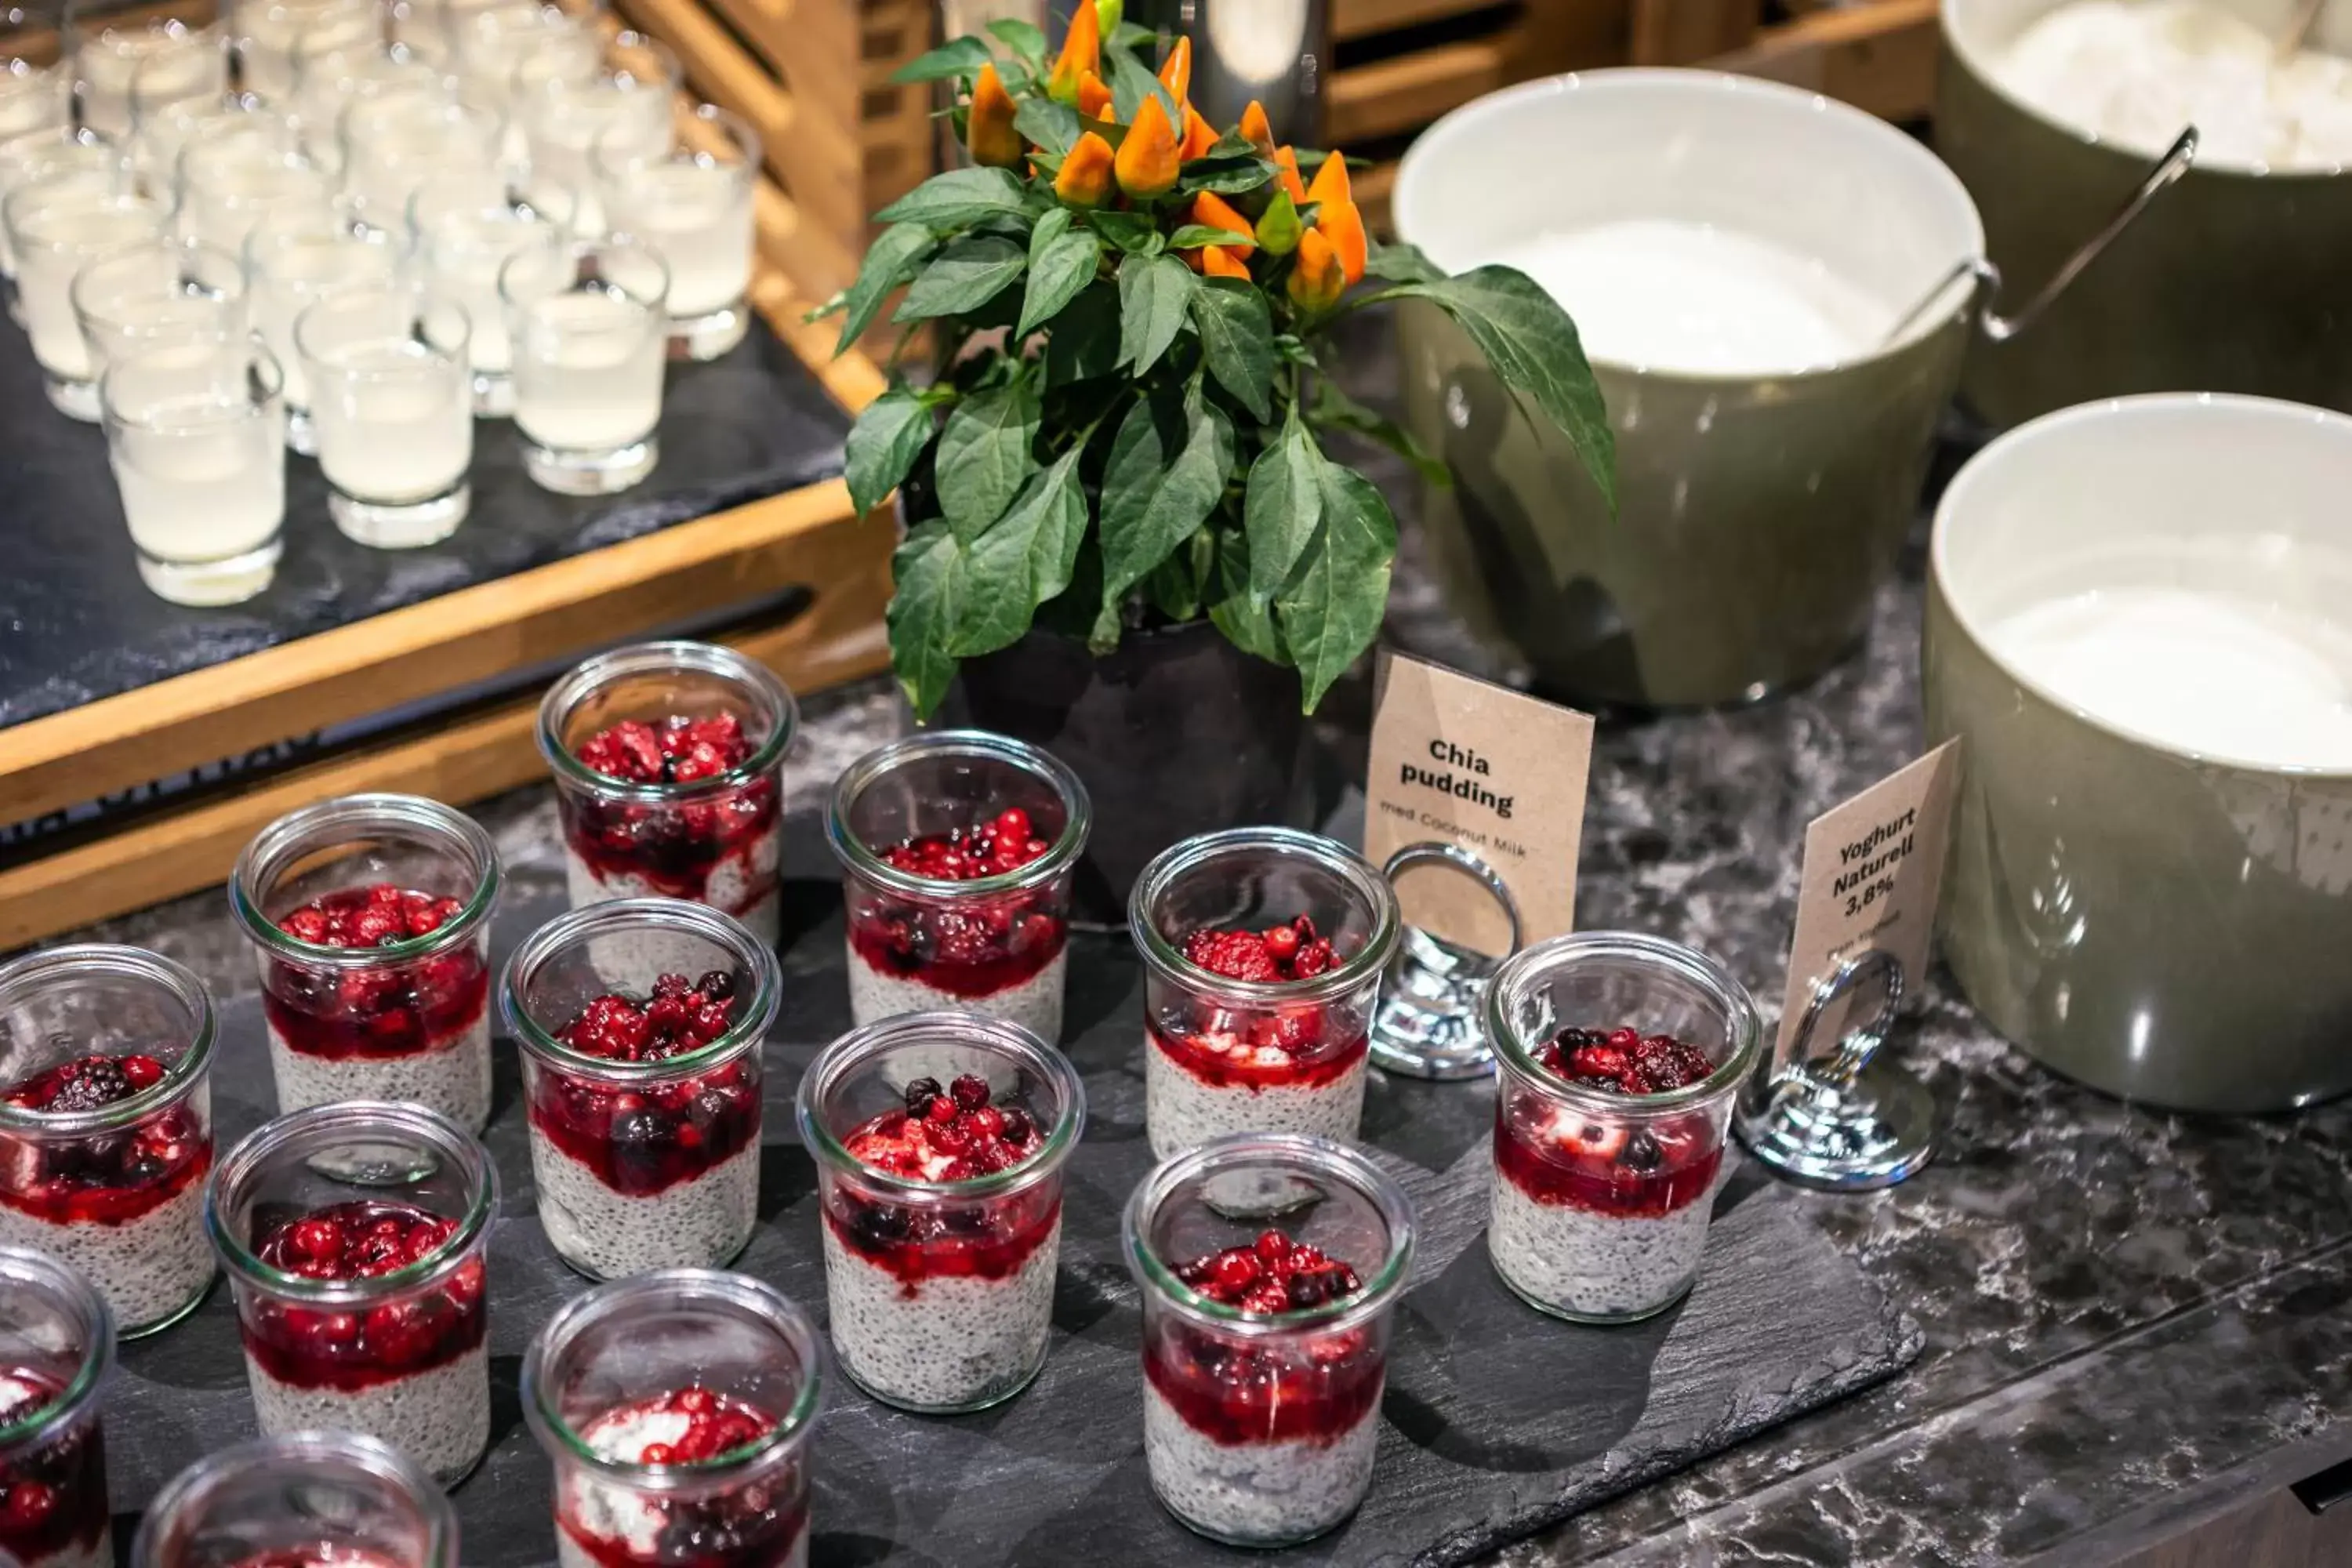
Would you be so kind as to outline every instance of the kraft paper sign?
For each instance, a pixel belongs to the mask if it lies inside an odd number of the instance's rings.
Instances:
[[[1364,852],[1376,866],[1407,845],[1431,841],[1453,844],[1479,856],[1508,886],[1520,911],[1523,941],[1532,942],[1573,930],[1575,878],[1594,727],[1592,718],[1407,656],[1389,655],[1381,665],[1371,737]],[[1405,920],[1432,934],[1482,952],[1501,953],[1507,948],[1508,924],[1489,893],[1477,881],[1443,866],[1423,866],[1403,873],[1397,887]]]
[[[1806,833],[1796,922],[1777,1046],[1777,1060],[1787,1061],[1815,984],[1848,958],[1871,948],[1885,950],[1901,963],[1906,992],[1915,994],[1923,978],[1945,862],[1960,759],[1958,740],[1950,741],[1811,822]],[[1830,1042],[1819,1038],[1811,1047],[1817,1053]],[[1839,1022],[1824,1018],[1825,1030]]]

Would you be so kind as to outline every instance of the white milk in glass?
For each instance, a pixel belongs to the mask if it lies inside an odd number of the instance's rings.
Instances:
[[[2137,584],[2098,589],[2032,605],[1992,624],[1985,640],[1998,656],[2072,706],[2137,735],[2219,758],[2269,766],[2352,767],[2352,622],[2226,590]]]
[[[135,74],[146,101],[161,102],[220,95],[227,89],[227,58],[214,37],[157,26],[142,29],[109,27],[94,37],[84,37],[77,51],[78,68],[84,86],[81,100],[81,121],[120,142],[128,138],[131,126],[131,89]]]
[[[320,234],[293,237],[273,243],[253,269],[253,297],[250,308],[267,343],[283,369],[285,402],[289,408],[308,409],[310,394],[292,337],[293,321],[310,302],[336,289],[360,283],[390,280],[400,265],[393,247],[347,237]]]
[[[568,293],[535,301],[527,308],[523,350],[515,357],[516,424],[543,447],[558,451],[602,452],[627,447],[651,435],[658,420],[666,343],[662,333],[638,305],[603,293]]]
[[[751,186],[739,168],[663,161],[633,168],[606,193],[614,225],[653,244],[671,270],[666,309],[674,321],[694,318],[727,309],[742,299],[750,280],[753,218]]]
[[[1874,350],[1895,321],[1897,309],[1813,258],[1757,236],[1696,223],[1643,219],[1615,221],[1534,237],[1493,258],[1526,271],[1575,317],[1589,359],[1657,372],[1724,375],[1788,373],[1835,363]]]
[[[88,381],[94,369],[68,292],[81,264],[104,251],[159,236],[163,226],[161,210],[146,204],[120,205],[79,205],[69,199],[39,214],[20,237],[27,241],[16,255],[19,294],[35,356],[41,365],[63,381]]]
[[[235,571],[209,572],[191,568],[250,554],[276,538],[285,511],[282,434],[274,419],[252,418],[219,423],[219,405],[209,399],[191,398],[184,405],[163,404],[141,411],[150,429],[123,431],[109,445],[129,530],[142,557],[173,566],[172,596],[189,603],[233,603],[268,584],[275,560],[240,563]]]
[[[299,40],[317,48],[373,43],[381,25],[373,5],[365,0],[244,0],[234,12],[244,86],[273,104],[289,101],[295,88],[294,47]]]
[[[503,303],[498,286],[499,274],[506,260],[551,231],[551,226],[502,210],[496,213],[487,208],[479,212],[455,212],[436,216],[425,241],[425,258],[436,281],[459,301],[473,324],[467,349],[473,370],[490,375],[506,375],[511,365],[511,352]]]
[[[0,141],[49,125],[63,125],[67,121],[68,104],[63,79],[56,70],[13,60],[0,60]]]
[[[386,342],[359,345],[333,352],[323,363],[352,374],[312,384],[310,410],[317,433],[318,459],[328,481],[354,500],[394,505],[428,500],[447,493],[464,479],[472,451],[472,417],[467,391],[455,367],[435,367],[428,352],[416,345]]]

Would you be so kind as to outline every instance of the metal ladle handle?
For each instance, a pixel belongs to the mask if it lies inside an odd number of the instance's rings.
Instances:
[[[2179,181],[2192,164],[2200,136],[2192,125],[2185,130],[2105,223],[2068,257],[2028,302],[2008,316],[1997,313],[1992,307],[2005,284],[1996,265],[1985,258],[1972,258],[1955,264],[1884,336],[1883,345],[1895,345],[1961,279],[1974,279],[1976,292],[1986,301],[1978,322],[1989,342],[2002,343],[2032,325],[2114,241],[2121,236],[2161,192]]]

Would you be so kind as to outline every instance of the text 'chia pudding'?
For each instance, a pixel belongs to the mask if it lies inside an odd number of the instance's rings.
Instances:
[[[1718,979],[1726,988],[1738,983],[1687,950],[1648,939],[1596,934],[1555,941],[1571,945],[1565,959],[1547,959],[1549,942],[1513,959],[1497,979],[1523,998],[1550,964],[1551,991],[1536,1014],[1549,1032],[1531,1044],[1517,1026],[1507,1029],[1496,1106],[1489,1249],[1499,1274],[1522,1297],[1545,1310],[1579,1320],[1622,1321],[1659,1311],[1688,1291],[1698,1272],[1722,1166],[1730,1097],[1754,1047],[1753,1009],[1742,992],[1725,989],[1720,1007],[1700,988]],[[1672,1027],[1555,1026],[1550,1022],[1602,995],[1622,1007],[1639,963],[1658,963],[1662,1000],[1643,1012],[1672,1015]],[[1628,949],[1580,990],[1577,953]],[[1598,970],[1607,958],[1584,959]],[[1712,1050],[1689,1037],[1708,1037]]]
[[[207,1454],[167,1482],[143,1513],[131,1557],[135,1568],[457,1568],[457,1525],[443,1489],[408,1458],[376,1438],[354,1432],[329,1430],[268,1437]]]
[[[601,1286],[562,1310],[530,1346],[521,1378],[525,1414],[555,1468],[555,1529],[562,1568],[803,1568],[808,1558],[809,1493],[804,1450],[819,1401],[814,1332],[797,1308],[764,1282],[715,1271],[677,1269]]]
[[[1365,1159],[1328,1140],[1246,1133],[1216,1140],[1159,1167],[1130,1201],[1126,1229],[1129,1256],[1144,1290],[1144,1436],[1150,1479],[1161,1502],[1186,1526],[1218,1540],[1250,1546],[1291,1545],[1332,1529],[1361,1504],[1372,1479],[1388,1352],[1391,1310],[1411,1251],[1412,1219],[1401,1191]],[[1285,1216],[1248,1237],[1218,1246],[1262,1209]]]
[[[1046,1352],[1062,1222],[1062,1165],[1076,1139],[1081,1112],[1076,1075],[1059,1054],[1013,1025],[971,1015],[910,1014],[857,1031],[829,1047],[803,1085],[803,1132],[820,1155],[822,1232],[833,1345],[845,1373],[879,1400],[922,1413],[975,1409],[1013,1395],[1037,1374]],[[926,1068],[965,1066],[943,1080]],[[870,1109],[886,1092],[895,1101],[878,1111]]]
[[[492,1079],[488,936],[499,877],[495,848],[482,829],[457,812],[420,796],[348,796],[299,810],[272,824],[248,846],[232,879],[232,904],[258,956],[268,1037],[281,1111],[361,1100],[418,1102],[478,1132],[488,1121]]]
[[[103,1446],[97,1405],[114,1350],[109,1313],[87,1282],[51,1258],[19,1250],[0,1251],[0,1333],[17,1348],[0,1366],[0,1551],[26,1568],[105,1568],[113,1563]]]
[[[556,776],[571,903],[574,909],[610,900],[663,897],[705,904],[740,921],[771,947],[778,939],[783,760],[797,719],[790,694],[763,666],[727,648],[698,643],[658,643],[625,648],[588,660],[556,684],[541,707],[539,738]]]
[[[857,1026],[911,1012],[960,1007],[1015,1023],[1050,1043],[1059,1038],[1066,984],[1068,910],[1072,871],[1089,828],[1085,789],[1066,767],[1038,748],[979,731],[920,734],[880,748],[846,770],[835,788],[827,835],[845,872],[851,1013]]]

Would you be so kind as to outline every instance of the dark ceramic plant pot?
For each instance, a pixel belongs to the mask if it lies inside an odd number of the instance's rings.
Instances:
[[[1297,672],[1241,653],[1205,621],[1129,634],[1113,654],[1097,658],[1078,640],[1034,629],[1007,650],[965,661],[947,707],[957,721],[1043,746],[1076,771],[1091,795],[1095,825],[1075,883],[1075,917],[1082,923],[1124,927],[1128,894],[1145,864],[1168,846],[1198,833],[1243,825],[1307,825],[1313,808],[1307,730]]]

